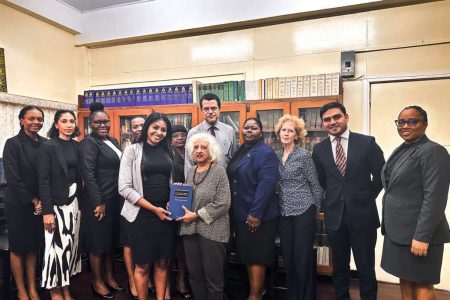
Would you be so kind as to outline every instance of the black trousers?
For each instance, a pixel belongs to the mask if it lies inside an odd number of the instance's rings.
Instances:
[[[203,300],[223,300],[224,280],[223,266],[225,260],[226,244],[210,240],[203,237],[201,235],[195,234],[196,235],[183,236],[183,241],[187,267],[189,274],[189,282],[193,292],[195,299]]]
[[[280,224],[280,237],[283,255],[287,273],[288,300],[315,300],[315,290],[314,249],[313,249],[315,237],[316,223],[316,208],[313,204],[307,211],[300,215],[296,216],[281,217]]]
[[[358,272],[359,280],[360,294],[361,300],[377,300],[377,284],[375,270],[375,247],[377,236],[376,228],[369,231],[358,231],[353,228],[346,214],[344,213],[341,225],[337,231],[327,230],[328,238],[332,253],[333,271],[333,283],[335,290],[335,295],[337,300],[349,300],[350,256],[352,250]]]

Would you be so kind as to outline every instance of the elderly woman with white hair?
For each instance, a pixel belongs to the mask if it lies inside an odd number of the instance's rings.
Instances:
[[[183,238],[187,266],[189,274],[189,280],[195,299],[222,300],[224,284],[223,266],[225,261],[226,245],[230,236],[228,212],[231,204],[231,200],[229,184],[225,169],[217,163],[217,159],[220,154],[220,149],[215,139],[210,134],[198,133],[189,138],[187,145],[187,152],[197,165],[188,170],[185,184],[194,186],[194,193],[191,212],[185,208],[185,215],[176,220],[183,222],[179,233]]]

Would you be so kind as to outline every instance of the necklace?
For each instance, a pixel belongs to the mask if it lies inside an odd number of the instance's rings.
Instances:
[[[196,175],[198,166],[198,164],[195,168],[193,176],[193,184],[196,186],[200,185],[206,178],[208,175],[210,171],[212,164],[212,163],[208,166],[207,172],[204,177],[199,181],[201,182],[196,182]]]

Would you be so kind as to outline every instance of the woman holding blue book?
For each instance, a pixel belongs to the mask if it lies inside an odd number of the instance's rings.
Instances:
[[[231,198],[228,180],[225,169],[216,163],[220,153],[220,148],[213,136],[206,133],[199,133],[190,137],[187,144],[187,151],[196,165],[187,171],[186,184],[194,187],[194,194],[192,202],[192,212],[184,207],[185,215],[176,220],[182,222],[180,233],[183,239],[187,267],[189,272],[189,280],[195,299],[223,300],[224,280],[223,268],[225,260],[226,247],[230,234],[228,211],[231,203]]]
[[[137,299],[147,299],[150,265],[154,263],[154,278],[156,290],[156,300],[164,299],[168,273],[168,260],[173,257],[175,247],[176,223],[171,221],[169,213],[166,209],[170,191],[169,185],[173,177],[173,171],[172,152],[170,148],[170,144],[172,133],[172,126],[166,115],[154,112],[147,117],[137,143],[126,147],[121,160],[119,175],[119,193],[126,199],[121,214],[126,219],[125,229],[135,265],[134,278],[137,290]]]

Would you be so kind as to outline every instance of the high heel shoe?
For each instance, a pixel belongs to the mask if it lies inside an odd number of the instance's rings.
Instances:
[[[138,300],[138,295],[133,295],[131,291],[130,285],[128,282],[128,291],[131,299],[136,300]]]
[[[113,287],[106,282],[105,283],[105,284],[111,291],[116,292],[123,292],[124,290],[124,288],[119,285],[118,285],[115,287]]]
[[[102,299],[113,299],[114,297],[114,295],[110,292],[109,292],[106,294],[101,294],[97,291],[95,289],[93,285],[91,285],[91,288],[94,295],[95,296]]]

